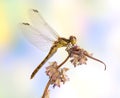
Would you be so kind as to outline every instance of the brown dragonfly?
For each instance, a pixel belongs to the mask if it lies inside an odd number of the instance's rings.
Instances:
[[[44,50],[42,49],[46,50],[44,49],[49,49],[49,53],[48,54],[40,64],[36,67],[32,73],[30,78],[32,79],[43,65],[57,52],[58,48],[65,47],[66,47],[70,44],[74,46],[76,43],[76,37],[74,36],[70,36],[68,39],[63,37],[60,37],[56,31],[52,28],[50,26],[44,19],[41,15],[38,10],[34,9],[30,9],[32,10],[29,10],[30,22],[32,23],[25,23],[27,22],[21,23],[22,30],[24,30],[24,34],[27,39],[34,45],[38,48]],[[103,62],[97,59],[92,57],[92,59],[96,60],[102,63],[103,63]]]

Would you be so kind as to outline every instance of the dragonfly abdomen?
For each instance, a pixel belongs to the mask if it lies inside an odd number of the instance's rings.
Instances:
[[[31,75],[30,79],[31,78],[32,79],[43,65],[49,60],[49,58],[53,56],[56,52],[58,48],[58,46],[57,48],[54,44],[53,48],[52,46],[48,54],[45,58],[35,69]]]

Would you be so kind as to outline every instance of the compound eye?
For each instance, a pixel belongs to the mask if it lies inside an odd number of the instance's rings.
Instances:
[[[76,37],[74,36],[70,36],[71,45],[72,43],[73,45],[76,44]]]

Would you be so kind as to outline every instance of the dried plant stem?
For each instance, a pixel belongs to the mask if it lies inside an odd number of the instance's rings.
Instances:
[[[50,78],[45,88],[44,92],[42,96],[42,98],[45,98],[47,91],[51,83],[51,79]]]
[[[83,53],[88,57],[101,63],[104,64],[105,68],[103,69],[106,70],[106,64],[102,61],[91,56],[86,53]]]
[[[66,62],[70,57],[70,55],[66,56],[68,57],[56,68],[59,69],[65,62],[66,64]]]

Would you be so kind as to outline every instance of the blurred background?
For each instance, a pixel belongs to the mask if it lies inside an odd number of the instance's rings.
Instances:
[[[106,63],[107,67],[107,71],[104,71],[104,66],[98,62],[93,60],[89,59],[86,65],[79,66],[75,68],[68,62],[64,65],[70,68],[70,71],[67,73],[70,79],[66,84],[61,86],[60,88],[56,87],[55,89],[50,88],[51,92],[50,93],[50,98],[120,98],[120,64],[119,60],[120,56],[120,1],[118,0],[0,0],[0,98],[41,98],[43,92],[46,84],[49,78],[45,75],[45,68],[48,64],[47,62],[37,74],[33,80],[30,80],[30,76],[35,67],[41,62],[48,52],[44,52],[38,49],[31,44],[24,38],[22,37],[22,33],[18,25],[18,24],[22,22],[29,21],[28,17],[27,12],[30,8],[38,9],[47,22],[57,31],[59,35],[67,38],[71,35],[77,36],[78,41],[78,45],[94,55],[94,57],[98,58]],[[48,62],[56,60],[59,64],[66,56],[66,53],[63,49],[59,49],[57,54],[54,55]]]

